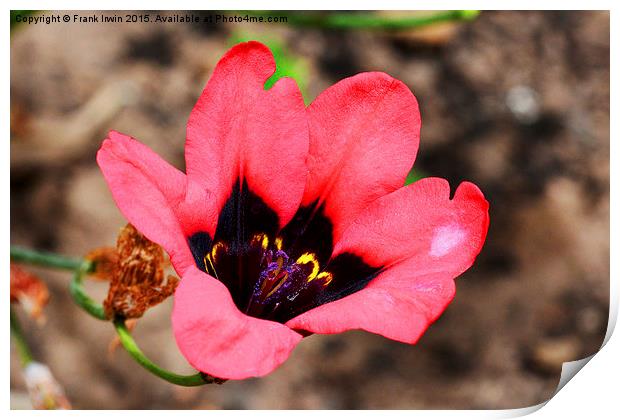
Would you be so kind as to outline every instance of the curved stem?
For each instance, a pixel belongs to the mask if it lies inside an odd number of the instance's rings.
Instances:
[[[74,270],[74,275],[69,287],[70,293],[75,303],[95,318],[102,320],[107,320],[103,307],[87,295],[82,286],[82,276],[93,270],[93,263],[89,261],[64,256],[47,252],[43,252],[27,249],[17,246],[10,246],[10,256],[12,261],[54,268]]]
[[[84,261],[75,272],[69,288],[70,293],[75,303],[92,316],[101,320],[107,320],[103,306],[95,302],[91,297],[87,295],[82,286],[82,276],[90,270],[92,265],[89,261]]]
[[[437,23],[452,21],[467,20],[471,20],[478,16],[479,11],[469,10],[449,10],[427,15],[389,16],[379,15],[372,13],[331,13],[327,14],[305,13],[294,13],[284,15],[288,20],[280,22],[298,26],[315,27],[329,29],[371,29],[394,30],[403,30],[428,26]],[[281,17],[284,13],[271,11],[243,11],[250,15],[268,17]]]
[[[93,263],[89,261],[70,258],[55,254],[30,250],[15,246],[11,246],[11,259],[14,261],[49,267],[74,270],[74,274],[69,287],[70,293],[75,303],[89,314],[98,319],[108,321],[103,306],[92,299],[83,288],[83,275],[93,270]],[[116,331],[123,346],[134,359],[147,370],[159,377],[173,384],[184,386],[198,386],[213,383],[223,383],[223,380],[201,373],[197,373],[193,375],[181,375],[170,372],[158,366],[144,355],[126,327],[124,320],[118,319],[113,321]],[[11,310],[11,333],[14,338],[23,366],[27,365],[33,360],[28,346],[23,336],[16,315]]]
[[[17,317],[12,308],[11,307],[10,314],[10,328],[11,334],[14,340],[20,359],[22,366],[24,367],[31,363],[34,360],[32,354],[23,334]]]
[[[115,329],[123,346],[132,357],[136,361],[146,369],[157,376],[173,384],[190,387],[203,385],[219,381],[217,379],[201,373],[190,375],[181,375],[170,372],[160,367],[145,356],[131,335],[122,319],[118,319],[114,321]]]
[[[53,253],[36,251],[16,246],[10,246],[10,257],[12,261],[61,269],[76,270],[82,266],[83,260],[67,257]]]

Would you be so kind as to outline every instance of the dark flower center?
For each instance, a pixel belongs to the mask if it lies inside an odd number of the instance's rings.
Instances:
[[[191,236],[188,241],[198,267],[219,280],[227,286],[237,307],[247,315],[284,323],[290,319],[317,306],[336,300],[362,289],[380,272],[381,268],[368,266],[357,254],[345,253],[332,257],[332,224],[319,207],[301,207],[290,223],[282,230],[278,229],[278,216],[258,196],[250,192],[245,184],[236,186],[221,212],[214,240],[207,233],[199,232]]]
[[[249,254],[259,255],[258,269],[259,273],[243,310],[246,314],[260,318],[269,319],[275,316],[278,310],[284,303],[291,304],[301,297],[301,299],[307,298],[306,294],[320,292],[321,288],[326,286],[332,281],[333,277],[331,273],[324,271],[320,272],[320,267],[315,255],[310,253],[304,253],[296,259],[291,258],[282,248],[282,238],[277,237],[271,242],[266,234],[256,234],[246,249]],[[219,241],[213,247],[211,253],[205,256],[205,264],[215,277],[219,279],[218,268],[230,267],[231,257],[235,258],[228,253],[228,247]]]

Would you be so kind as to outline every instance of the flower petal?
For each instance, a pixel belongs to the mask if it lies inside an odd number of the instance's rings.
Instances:
[[[116,204],[127,219],[133,225],[150,240],[161,245],[168,253],[176,271],[181,275],[189,265],[194,265],[193,258],[174,209],[183,201],[186,189],[185,175],[162,159],[149,148],[130,137],[117,132],[111,131],[97,154],[97,161],[109,186]]]
[[[307,169],[305,163],[308,147],[308,129],[304,103],[301,93],[292,79],[282,78],[269,90],[264,89],[265,82],[275,71],[275,60],[267,47],[257,42],[248,42],[237,45],[227,52],[219,62],[189,118],[185,151],[188,177],[214,193],[218,210],[223,208],[228,198],[232,195],[234,186],[247,182],[247,188],[279,216],[280,227],[289,221],[299,206],[306,180]]]
[[[371,72],[359,74],[341,81],[321,93],[309,107],[310,145],[308,161],[309,172],[302,204],[307,207],[317,201],[325,205],[324,211],[334,226],[334,244],[338,241],[347,226],[372,201],[401,187],[415,159],[418,147],[421,122],[416,98],[405,84],[384,73]]]
[[[187,271],[175,293],[172,321],[176,341],[181,351],[191,365],[198,370],[220,378],[231,379],[241,379],[268,374],[285,361],[302,336],[284,325],[274,322],[246,316],[237,309],[226,287],[220,282],[193,266]]]
[[[455,291],[453,278],[443,273],[430,273],[419,276],[415,276],[415,266],[404,264],[389,269],[378,277],[375,282],[385,283],[378,286],[372,282],[364,289],[339,300],[328,303],[306,312],[287,322],[286,325],[293,329],[323,334],[333,334],[355,329],[359,329],[382,335],[387,338],[407,343],[414,344],[429,326],[443,311],[452,299]],[[399,282],[403,283],[400,287],[387,285]]]
[[[406,187],[378,199],[366,208],[363,212],[344,234],[340,242],[335,245],[333,256],[348,251],[360,256],[370,265],[387,267],[392,264],[414,257],[418,262],[420,271],[443,271],[458,275],[472,265],[484,242],[489,223],[488,212],[488,203],[479,189],[472,183],[464,182],[458,187],[452,200],[450,200],[450,186],[445,179],[431,177],[422,179]]]
[[[470,183],[462,182],[451,201],[448,182],[438,178],[425,178],[373,202],[347,230],[334,250],[334,256],[346,252],[361,256],[368,265],[385,268],[383,272],[360,291],[302,314],[286,323],[291,328],[319,333],[335,333],[351,329],[362,329],[404,342],[413,343],[442,312],[454,295],[454,278],[469,268],[482,248],[489,224],[488,203],[478,188]]]

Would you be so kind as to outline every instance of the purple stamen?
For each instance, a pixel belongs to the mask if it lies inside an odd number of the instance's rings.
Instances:
[[[291,260],[285,251],[279,250],[265,250],[263,268],[256,283],[249,301],[245,312],[249,315],[260,317],[268,309],[275,310],[281,300],[286,299],[292,302],[308,285],[307,279],[309,274],[307,267],[302,266]]]

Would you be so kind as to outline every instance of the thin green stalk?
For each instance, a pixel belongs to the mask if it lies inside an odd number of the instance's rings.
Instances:
[[[146,357],[132,337],[125,324],[124,320],[114,320],[115,329],[123,346],[136,362],[155,375],[173,384],[190,387],[203,385],[211,383],[218,382],[215,378],[199,373],[192,375],[181,375],[170,372],[160,367]]]
[[[10,257],[12,261],[54,268],[72,270],[77,270],[82,266],[83,260],[64,256],[47,252],[43,252],[27,249],[17,246],[10,246]]]
[[[34,360],[32,354],[23,334],[19,322],[16,315],[12,309],[10,311],[10,330],[16,346],[22,366],[24,367],[31,363]]]
[[[11,251],[11,259],[14,261],[49,267],[75,270],[69,289],[70,293],[75,303],[93,317],[102,320],[109,320],[106,316],[103,306],[92,299],[83,288],[83,275],[93,270],[93,263],[89,261],[70,258],[50,253],[40,252],[12,246]],[[198,386],[213,383],[221,383],[224,381],[202,373],[197,373],[193,375],[179,375],[168,371],[158,366],[144,355],[132,337],[125,324],[124,320],[115,320],[114,325],[122,345],[139,364],[155,375],[173,384],[184,386]],[[17,319],[11,310],[11,332],[16,344],[22,364],[25,366],[34,360],[23,336]]]
[[[70,293],[75,303],[95,318],[102,320],[107,320],[103,306],[94,301],[83,289],[82,279],[83,275],[89,271],[91,267],[91,263],[87,261],[83,261],[80,266],[75,272],[69,288]]]
[[[466,20],[471,20],[478,16],[479,11],[469,10],[449,10],[427,15],[391,16],[379,15],[375,13],[331,13],[321,14],[304,12],[287,14],[275,11],[243,11],[252,16],[274,17],[286,16],[287,20],[280,22],[296,26],[315,27],[329,29],[370,29],[393,30],[403,30],[422,27],[443,22]]]
[[[87,295],[83,288],[82,277],[93,269],[93,263],[85,260],[69,257],[47,252],[43,252],[27,249],[17,246],[11,246],[10,251],[11,260],[18,262],[25,263],[53,268],[65,269],[74,271],[74,275],[69,287],[70,293],[75,303],[95,318],[102,320],[107,320],[103,307]]]

